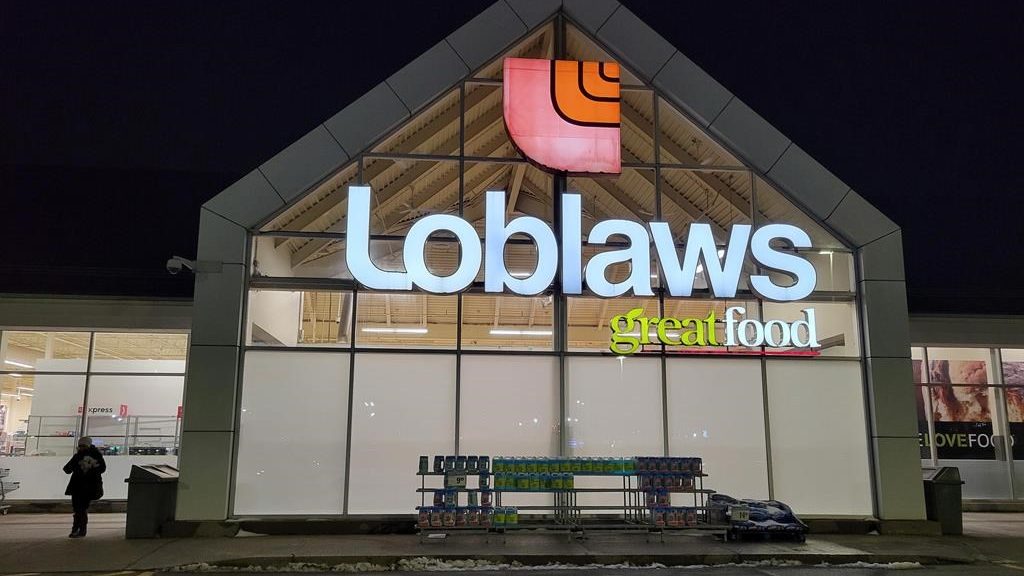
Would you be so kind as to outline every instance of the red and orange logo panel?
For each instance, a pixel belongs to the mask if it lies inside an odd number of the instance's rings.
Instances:
[[[549,169],[577,173],[617,174],[621,172],[620,143],[620,69],[616,63],[509,58],[504,60],[504,116],[507,129],[512,141],[526,157]]]

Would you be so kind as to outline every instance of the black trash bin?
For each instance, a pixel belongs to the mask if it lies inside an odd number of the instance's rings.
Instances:
[[[154,538],[160,535],[161,526],[174,517],[178,476],[178,469],[169,465],[155,464],[151,465],[132,465],[129,478],[125,479],[128,484],[127,516],[125,534],[126,538]]]
[[[942,467],[938,468],[926,468],[922,470],[924,483],[927,516],[929,520],[939,521],[943,535],[959,535],[963,533],[962,510],[962,487],[964,483],[961,479],[958,468],[954,467]]]

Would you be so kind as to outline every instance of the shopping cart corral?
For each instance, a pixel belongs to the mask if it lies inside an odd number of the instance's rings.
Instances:
[[[16,490],[20,487],[20,482],[8,481],[7,479],[10,474],[10,468],[0,468],[0,514],[6,515],[12,507],[4,502],[6,502],[7,494]]]

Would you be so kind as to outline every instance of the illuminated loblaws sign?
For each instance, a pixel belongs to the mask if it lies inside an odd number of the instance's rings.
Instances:
[[[350,186],[348,205],[346,262],[355,279],[372,290],[411,290],[414,286],[431,293],[452,294],[469,288],[485,262],[484,292],[535,296],[550,288],[560,268],[563,293],[573,295],[582,293],[584,279],[589,290],[599,297],[614,297],[630,293],[639,296],[652,296],[651,275],[651,248],[652,240],[669,296],[690,297],[698,274],[702,272],[713,295],[718,298],[735,298],[747,252],[762,271],[777,271],[793,281],[783,286],[766,274],[751,274],[749,288],[763,299],[783,302],[803,299],[814,290],[817,278],[813,265],[791,249],[811,247],[811,241],[806,232],[789,224],[769,224],[755,229],[748,225],[734,225],[724,250],[717,247],[709,223],[691,223],[681,260],[669,223],[652,221],[646,226],[632,221],[613,219],[596,223],[586,238],[586,244],[602,246],[617,237],[627,240],[630,246],[601,252],[591,257],[584,270],[583,258],[581,197],[577,194],[562,194],[561,247],[551,227],[539,218],[524,216],[506,221],[505,192],[492,190],[486,193],[484,245],[471,223],[455,215],[437,214],[420,218],[407,233],[403,250],[406,272],[380,270],[369,256],[369,233],[371,190],[366,186]],[[423,251],[430,236],[440,232],[452,233],[461,245],[461,258],[457,268],[451,275],[439,276],[429,270]],[[537,246],[537,266],[526,278],[513,277],[504,262],[504,246],[513,235],[528,235]],[[622,263],[629,263],[630,275],[621,282],[608,281],[607,268]]]
[[[746,309],[742,307],[728,307],[723,322],[724,339],[720,339],[717,330],[717,319],[713,309],[703,318],[645,317],[643,308],[635,308],[624,314],[612,317],[609,323],[611,334],[610,351],[620,355],[628,355],[637,351],[642,345],[655,344],[664,344],[668,346],[741,346],[754,348],[762,346],[773,348],[820,348],[816,333],[815,310],[811,308],[800,310],[804,318],[791,322],[774,319],[763,323],[757,319],[745,318]]]

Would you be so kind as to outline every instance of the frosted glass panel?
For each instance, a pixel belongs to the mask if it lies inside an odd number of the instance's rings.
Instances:
[[[558,359],[553,357],[503,356],[473,356],[462,357],[460,437],[460,452],[464,454],[496,456],[501,455],[557,456],[559,436],[559,398]],[[546,494],[506,494],[503,503],[510,505],[550,505],[553,501],[551,496]]]
[[[250,351],[245,354],[234,511],[238,515],[272,514],[341,514],[343,510],[349,367],[349,353],[307,353]]]
[[[663,441],[660,361],[656,359],[638,358],[619,359],[610,357],[595,358],[576,357],[567,359],[566,435],[568,440],[567,453],[576,456],[626,456],[663,454]]]
[[[646,358],[584,357],[567,358],[566,423],[566,454],[577,456],[616,456],[663,455],[661,363],[658,359]],[[621,495],[609,494],[580,494],[577,501],[580,505],[601,506],[621,505]],[[613,477],[578,477],[575,484],[576,488],[605,488],[621,486],[621,480]]]
[[[872,514],[872,497],[861,369],[859,362],[801,360],[767,360],[767,373],[773,467],[774,497],[790,505],[799,514]]]
[[[698,456],[703,458],[705,471],[711,476],[705,480],[705,486],[734,497],[768,499],[767,459],[765,437],[761,370],[760,361],[755,359],[685,358],[679,359],[669,358],[667,362],[669,441],[670,456]]]
[[[362,353],[355,357],[354,395],[350,466],[349,514],[413,514],[421,498],[414,492],[420,485],[416,472],[419,456],[454,454],[455,355]]]
[[[558,360],[552,357],[502,356],[474,356],[462,358],[460,451],[465,454],[558,456],[559,401]]]

